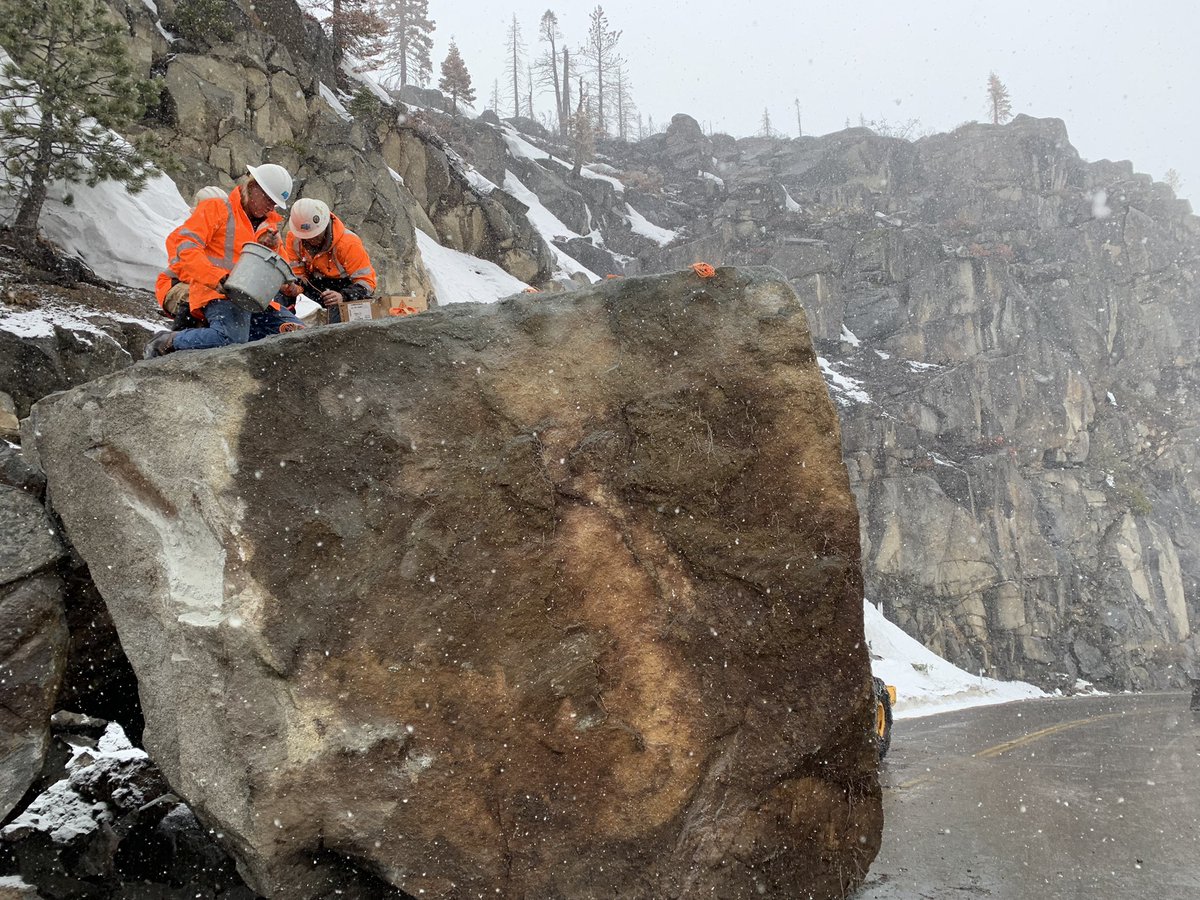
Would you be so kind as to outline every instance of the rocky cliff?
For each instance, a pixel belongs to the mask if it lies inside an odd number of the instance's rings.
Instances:
[[[969,125],[911,143],[861,129],[795,140],[706,136],[687,116],[677,116],[666,133],[632,145],[608,143],[601,154],[625,191],[607,206],[585,179],[543,198],[556,214],[599,222],[592,252],[611,250],[604,224],[632,206],[680,235],[667,249],[626,247],[634,260],[609,253],[607,264],[627,271],[672,269],[693,262],[770,264],[784,273],[809,310],[841,412],[846,457],[861,508],[868,594],[913,634],[962,667],[1067,688],[1080,678],[1114,688],[1178,685],[1196,655],[1194,624],[1200,614],[1199,483],[1195,466],[1200,227],[1188,204],[1126,163],[1085,163],[1071,146],[1063,122],[1019,117],[1006,126]],[[543,159],[544,179],[564,180],[564,168]]]

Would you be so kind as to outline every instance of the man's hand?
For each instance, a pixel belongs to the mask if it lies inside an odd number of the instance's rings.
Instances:
[[[291,298],[297,298],[302,292],[302,286],[297,282],[290,283],[286,283],[280,287],[280,292],[285,296]]]
[[[322,305],[327,308],[331,307],[343,301],[343,295],[339,292],[332,290],[326,290],[321,293],[320,298]]]
[[[276,226],[271,226],[260,233],[256,238],[256,242],[265,247],[271,249],[275,249],[279,243],[279,235]]]

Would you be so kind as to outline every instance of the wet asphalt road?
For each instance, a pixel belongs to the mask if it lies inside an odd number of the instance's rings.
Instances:
[[[1200,713],[1189,711],[1189,694],[1142,694],[1022,702],[896,722],[891,750],[882,770],[885,822],[882,848],[855,900],[927,900],[995,898],[1018,900],[1138,900],[1200,900]]]

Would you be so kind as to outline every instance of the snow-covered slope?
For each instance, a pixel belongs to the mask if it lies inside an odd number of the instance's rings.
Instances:
[[[56,184],[52,188],[40,221],[43,232],[70,255],[78,257],[102,278],[116,283],[152,290],[156,278],[166,265],[165,239],[190,213],[189,207],[170,178],[160,174],[148,182],[144,190],[134,196],[116,182],[106,181],[92,188],[76,184],[70,188],[71,206],[62,202],[68,194],[64,185]]]
[[[433,285],[439,304],[470,302],[494,302],[504,297],[524,291],[530,287],[494,264],[440,245],[422,231],[416,230],[419,251]]]
[[[913,717],[964,708],[1048,696],[1038,688],[1023,682],[1003,682],[971,674],[954,666],[931,651],[883,617],[883,613],[868,601],[864,601],[864,624],[874,674],[897,688],[897,702],[893,711],[897,718]]]

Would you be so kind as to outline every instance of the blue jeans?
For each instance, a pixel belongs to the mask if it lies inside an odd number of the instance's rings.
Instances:
[[[177,351],[184,350],[210,349],[257,340],[280,333],[280,326],[286,323],[302,324],[296,315],[285,309],[279,310],[269,308],[259,313],[252,313],[242,309],[227,300],[213,300],[203,308],[208,327],[187,329],[176,333],[172,348]]]

